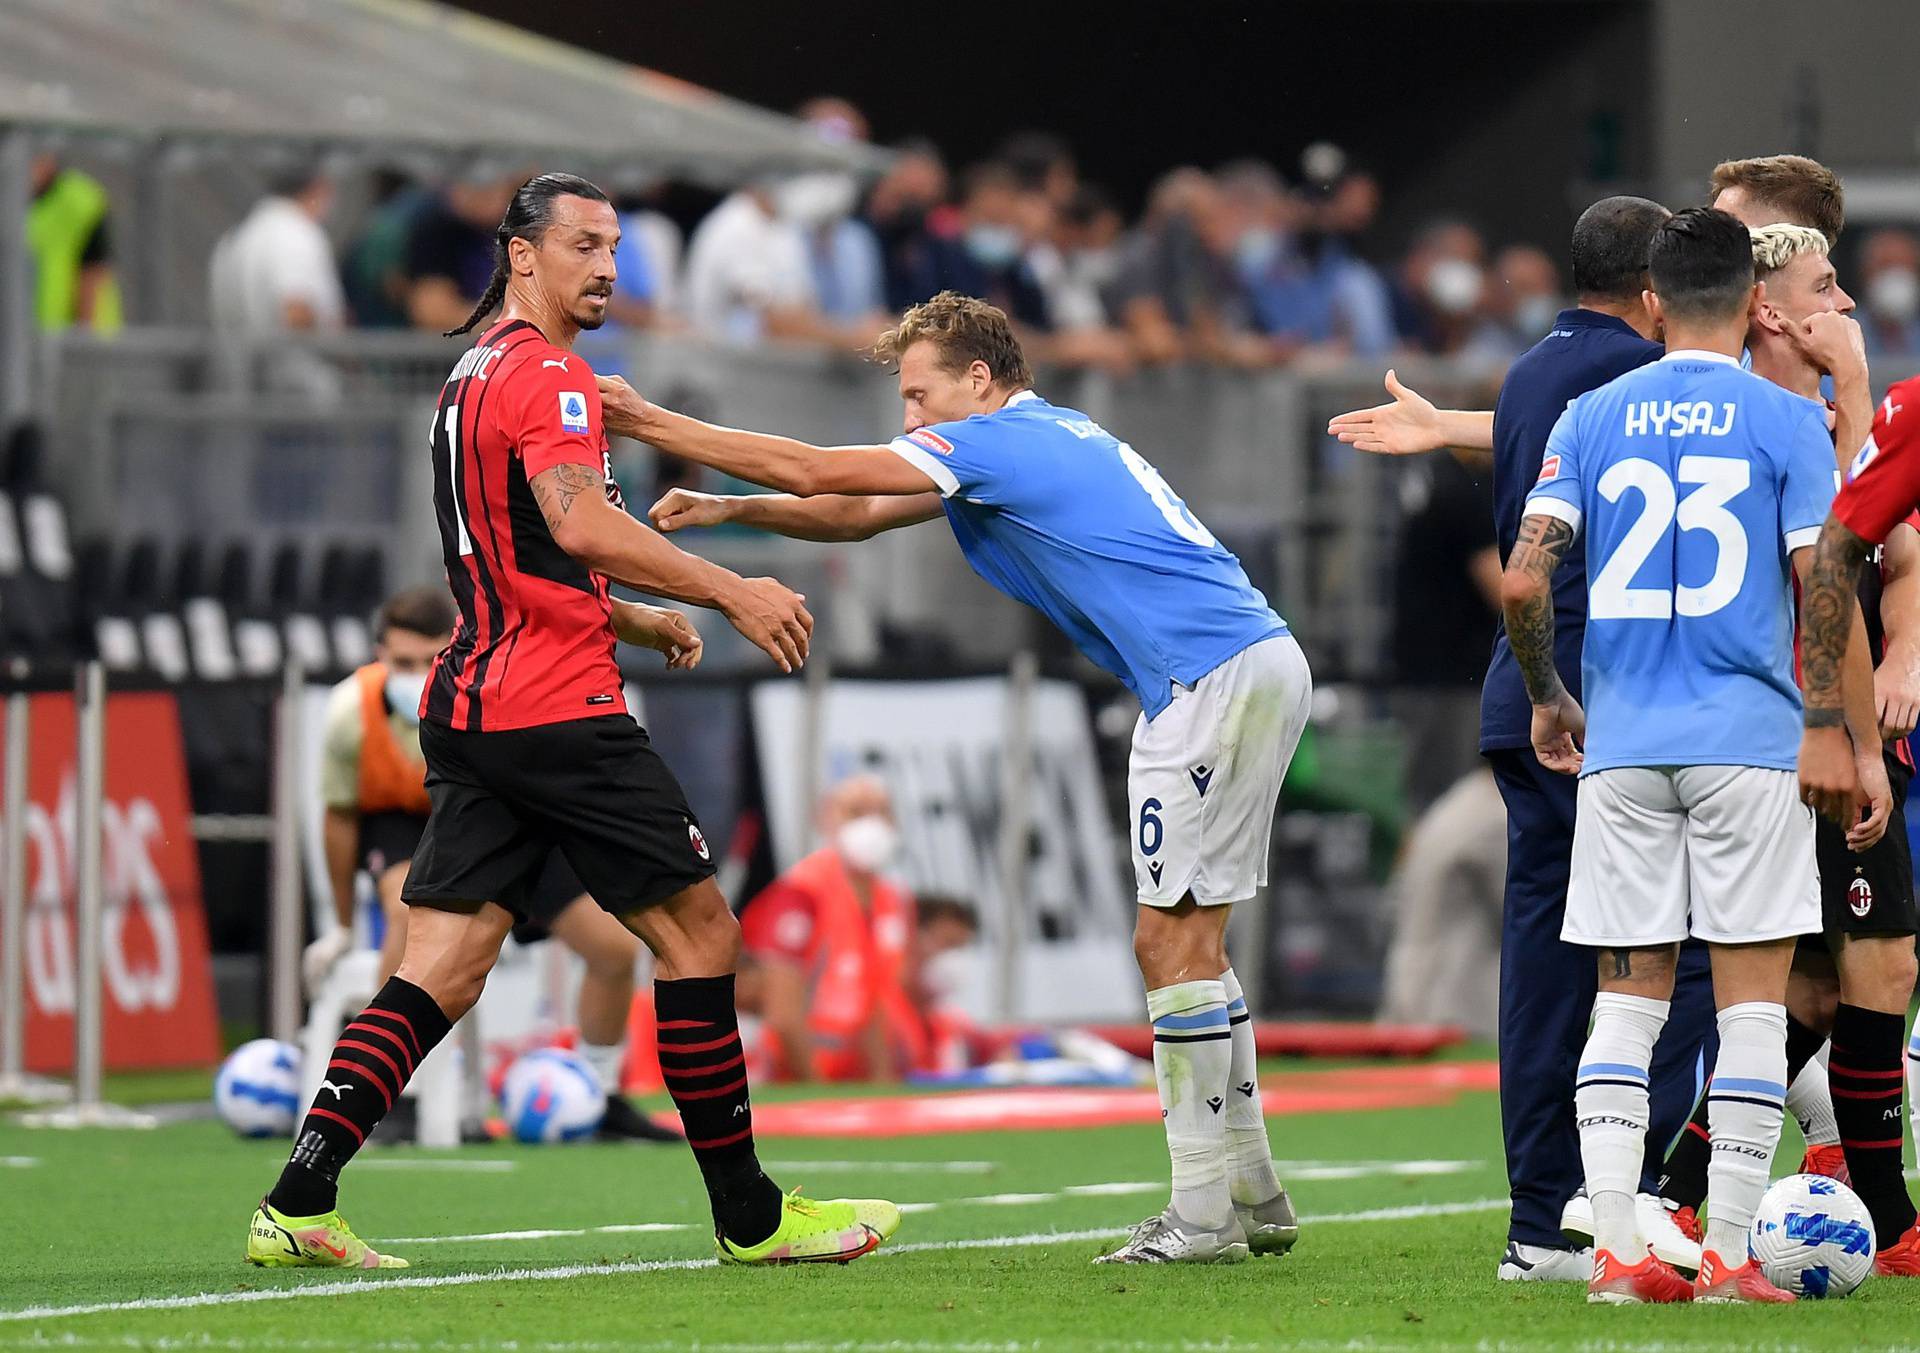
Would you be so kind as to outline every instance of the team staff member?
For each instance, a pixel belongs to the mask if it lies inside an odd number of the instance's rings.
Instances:
[[[897,1080],[904,1071],[937,1071],[951,1041],[950,1020],[925,982],[929,962],[937,953],[971,940],[975,925],[966,905],[944,899],[916,899],[884,875],[897,854],[899,837],[885,783],[871,775],[855,775],[833,787],[821,800],[820,828],[826,844],[785,871],[742,909],[743,942],[755,974],[757,1012],[762,1020],[762,1050],[785,1080]]]
[[[473,1004],[541,870],[560,851],[599,904],[639,935],[656,956],[655,1011],[666,1078],[709,1195],[719,1256],[728,1263],[843,1262],[871,1252],[899,1227],[900,1210],[882,1200],[813,1201],[784,1193],[759,1169],[733,996],[740,930],[715,882],[711,851],[674,776],[625,710],[614,649],[619,640],[665,652],[671,665],[691,665],[698,636],[678,612],[611,600],[610,582],[718,609],[786,672],[804,661],[812,624],[801,598],[772,579],[747,580],[681,551],[628,515],[608,481],[608,446],[592,371],[571,346],[581,330],[600,326],[613,288],[619,220],[600,188],[572,175],[546,174],[520,186],[495,234],[495,277],[462,332],[505,302],[503,313],[448,375],[430,431],[435,503],[448,575],[461,616],[452,641],[437,659],[420,709],[431,816],[401,896],[413,907],[401,967],[342,1036],[280,1180],[252,1216],[246,1258],[261,1265],[401,1267],[356,1237],[335,1208],[338,1178],[424,1057]]]
[[[428,820],[429,802],[419,744],[419,705],[434,659],[452,639],[456,616],[451,596],[444,587],[421,586],[398,593],[382,607],[376,621],[376,657],[334,688],[327,709],[322,758],[323,841],[338,924],[307,947],[305,968],[309,989],[316,989],[352,942],[355,874],[364,867],[374,880],[384,920],[379,976],[384,983],[399,966],[406,935],[407,909],[401,902],[401,888]],[[655,1125],[619,1093],[639,940],[589,899],[563,857],[551,858],[528,898],[529,924],[515,932],[524,942],[551,934],[582,958],[586,966],[578,998],[579,1051],[608,1091],[607,1112],[598,1134],[604,1138],[679,1140],[678,1134]]]

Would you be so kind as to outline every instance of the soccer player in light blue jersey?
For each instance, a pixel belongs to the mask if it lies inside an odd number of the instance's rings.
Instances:
[[[898,363],[904,432],[888,446],[824,449],[780,437],[720,428],[650,405],[617,379],[600,382],[608,428],[785,494],[721,498],[674,490],[651,513],[663,531],[730,520],[805,539],[850,540],[945,516],[969,565],[994,588],[1043,612],[1094,662],[1120,678],[1142,703],[1129,761],[1130,832],[1139,903],[1135,942],[1154,1030],[1154,1059],[1173,1166],[1169,1207],[1140,1224],[1109,1262],[1228,1262],[1292,1246],[1298,1222],[1273,1169],[1259,1094],[1250,1016],[1224,950],[1228,911],[1265,884],[1271,828],[1281,782],[1306,722],[1311,686],[1307,662],[1285,625],[1228,552],[1141,455],[1088,417],[1041,398],[1004,313],[981,301],[946,292],[910,310],[876,345],[875,355]]]
[[[1543,765],[1582,776],[1564,938],[1598,950],[1600,992],[1577,1076],[1576,1109],[1596,1235],[1591,1301],[1787,1301],[1748,1258],[1746,1231],[1767,1181],[1785,1099],[1785,992],[1796,937],[1821,927],[1812,820],[1794,778],[1801,702],[1794,671],[1792,569],[1804,571],[1834,489],[1834,457],[1824,407],[1739,368],[1751,311],[1759,299],[1748,229],[1723,211],[1690,208],[1657,229],[1650,251],[1648,309],[1665,327],[1666,356],[1573,401],[1554,428],[1503,583],[1506,624],[1533,703],[1533,743]],[[1647,1121],[1647,1065],[1666,1014],[1678,942],[1692,934],[1710,945],[1721,1045],[1708,1095],[1712,1145],[1704,1253],[1693,1285],[1648,1252],[1633,1212]],[[1567,693],[1554,668],[1550,575],[1578,532],[1587,535],[1589,610],[1583,668],[1587,712]],[[1859,726],[1872,727],[1871,678],[1852,683]]]

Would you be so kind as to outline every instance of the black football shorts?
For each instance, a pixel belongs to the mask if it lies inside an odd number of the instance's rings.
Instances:
[[[584,890],[607,912],[620,916],[658,903],[715,874],[711,852],[676,778],[653,749],[646,733],[624,712],[519,729],[473,732],[423,720],[421,743],[432,810],[402,894],[408,903],[463,911],[493,900],[523,922],[550,919],[536,903],[552,896],[540,883],[551,859],[562,857]]]
[[[1884,837],[1871,848],[1856,854],[1847,847],[1844,831],[1823,817],[1816,820],[1816,856],[1820,874],[1824,930],[1828,933],[1863,934],[1914,934],[1917,920],[1912,861],[1903,804],[1911,772],[1891,755],[1885,760],[1895,803]]]

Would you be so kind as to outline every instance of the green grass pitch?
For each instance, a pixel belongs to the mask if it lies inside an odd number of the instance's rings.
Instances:
[[[1632,1349],[1912,1348],[1920,1338],[1920,1283],[1874,1279],[1852,1300],[1779,1309],[1588,1308],[1578,1286],[1497,1284],[1492,1276],[1504,1235],[1504,1184],[1494,1095],[1469,1092],[1445,1107],[1273,1118],[1273,1144],[1306,1222],[1295,1254],[1223,1268],[1091,1268],[1088,1261],[1118,1232],[1164,1201],[1165,1148],[1157,1126],[848,1141],[768,1141],[762,1151],[778,1180],[823,1195],[872,1192],[916,1205],[890,1251],[845,1268],[715,1269],[692,1160],[679,1148],[599,1146],[368,1150],[348,1174],[342,1206],[361,1233],[414,1261],[406,1273],[351,1275],[257,1271],[240,1263],[246,1220],[283,1158],[284,1142],[239,1142],[214,1122],[186,1123],[147,1133],[50,1133],[0,1125],[0,1349],[539,1350],[574,1353],[651,1348],[1017,1350],[1063,1348]],[[1780,1169],[1798,1159],[1799,1142],[1789,1133]]]

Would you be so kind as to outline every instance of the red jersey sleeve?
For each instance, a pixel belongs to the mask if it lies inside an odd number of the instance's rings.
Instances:
[[[1882,543],[1895,526],[1910,517],[1920,502],[1920,376],[1894,384],[1876,410],[1869,438],[1850,467],[1848,480],[1834,500],[1832,514],[1853,533],[1872,545]]]
[[[600,399],[592,370],[581,357],[551,347],[530,353],[512,375],[510,395],[503,410],[504,429],[523,463],[528,480],[560,464],[586,464],[598,472],[604,470],[606,441]]]
[[[813,904],[809,895],[799,889],[776,880],[743,909],[741,919],[743,947],[753,956],[805,963],[812,953],[816,929]]]

